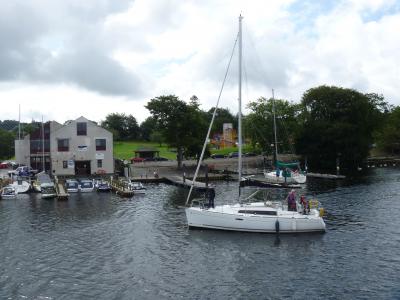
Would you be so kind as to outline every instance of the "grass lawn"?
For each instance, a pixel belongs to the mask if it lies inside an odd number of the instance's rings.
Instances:
[[[170,151],[175,149],[169,148],[164,144],[161,146],[157,143],[141,141],[114,141],[114,157],[116,158],[129,160],[131,158],[135,156],[134,151],[142,147],[148,147],[156,149],[161,152],[159,153],[160,157],[164,157],[171,160],[176,160],[176,152]]]
[[[175,149],[169,148],[165,143],[161,146],[157,143],[141,141],[115,141],[114,144],[114,157],[121,159],[125,159],[129,160],[130,158],[134,157],[134,151],[142,147],[148,147],[156,149],[160,151],[160,157],[164,157],[171,160],[176,160],[176,154]],[[231,152],[237,152],[239,148],[235,147],[228,148],[216,150],[212,149],[211,152],[213,154],[222,154],[227,155]],[[250,152],[254,150],[249,146],[243,146],[243,153]]]

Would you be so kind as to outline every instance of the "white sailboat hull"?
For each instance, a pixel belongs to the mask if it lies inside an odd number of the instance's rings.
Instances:
[[[248,232],[277,233],[277,221],[279,224],[279,233],[286,233],[313,232],[324,232],[326,227],[322,217],[320,217],[318,211],[314,209],[307,216],[300,213],[281,210],[276,210],[278,215],[261,215],[255,214],[239,213],[245,209],[239,205],[224,205],[209,209],[194,207],[186,208],[186,214],[188,225],[192,227],[226,230]],[[248,205],[247,209],[253,209],[254,207]],[[270,209],[272,212],[274,209]]]
[[[19,181],[21,182],[16,181],[10,185],[15,189],[17,194],[26,193],[28,192],[30,188],[30,184],[28,182],[24,181]]]

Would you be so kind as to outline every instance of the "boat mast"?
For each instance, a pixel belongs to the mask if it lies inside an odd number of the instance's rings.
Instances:
[[[44,151],[44,144],[45,146],[44,139],[44,131],[43,116],[42,117],[42,125],[41,123],[42,131],[42,171],[44,172],[46,171],[45,168]]]
[[[275,105],[274,93],[274,89],[272,89],[272,97],[273,115],[273,119],[274,131],[274,135],[275,153],[275,164],[277,164],[278,158],[278,151],[277,140],[276,123]]]
[[[238,177],[239,201],[240,203],[240,192],[241,194],[240,185],[242,177],[242,113],[241,109],[242,87],[242,20],[243,18],[240,14],[239,19],[239,50],[238,54],[239,58],[239,73],[238,96],[238,108],[239,106],[238,113],[238,149],[239,147],[238,156]]]
[[[21,140],[21,125],[20,127],[21,119],[21,108],[19,103],[19,115],[18,130],[18,140]]]

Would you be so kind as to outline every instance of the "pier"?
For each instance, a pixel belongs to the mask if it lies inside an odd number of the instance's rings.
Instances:
[[[54,179],[55,183],[55,187],[57,195],[57,199],[60,200],[68,200],[69,196],[69,195],[65,190],[65,188],[63,182],[60,182],[57,176],[55,176]]]
[[[119,195],[123,197],[132,197],[134,194],[134,192],[128,188],[128,186],[123,182],[119,180],[115,180],[111,179],[109,182],[112,190],[113,191],[118,195]]]
[[[341,175],[327,174],[315,173],[309,172],[308,174],[307,172],[307,177],[315,178],[326,179],[345,179],[346,177],[345,175]]]
[[[208,184],[204,182],[194,181],[191,180],[183,177],[177,176],[166,176],[168,177],[164,177],[164,178],[167,182],[168,183],[176,186],[186,188],[190,188],[193,184],[193,188],[198,190],[202,190],[213,189]]]

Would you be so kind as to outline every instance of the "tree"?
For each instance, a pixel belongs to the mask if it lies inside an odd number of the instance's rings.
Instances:
[[[250,139],[254,149],[257,145],[262,150],[274,153],[275,146],[273,112],[273,99],[267,99],[262,97],[257,100],[249,103],[248,106],[251,112],[244,118],[244,135]],[[278,153],[294,153],[293,143],[296,135],[299,130],[299,123],[298,118],[300,111],[300,105],[289,102],[285,100],[275,99],[275,107],[278,147]]]
[[[400,106],[394,108],[391,112],[386,114],[386,121],[383,127],[376,133],[378,147],[390,154],[400,154]]]
[[[156,125],[156,122],[153,117],[147,117],[146,120],[141,123],[140,127],[140,131],[141,139],[145,140],[146,141],[150,141],[151,139],[152,134],[155,129]]]
[[[116,113],[112,113],[107,115],[105,120],[101,122],[101,126],[107,129],[113,133],[115,140],[134,140],[139,138],[140,129],[136,120],[132,115],[128,115]]]
[[[12,132],[1,129],[0,130],[0,159],[7,159],[13,156],[14,154],[14,135]]]
[[[301,154],[308,157],[309,166],[321,170],[331,170],[335,169],[337,159],[340,160],[341,168],[350,171],[356,170],[363,162],[369,154],[370,147],[373,141],[372,136],[372,132],[376,127],[376,123],[380,115],[379,106],[369,97],[355,90],[331,86],[321,86],[307,90],[302,97],[302,103],[303,109],[301,118],[302,122],[302,127],[296,142],[297,148]]]
[[[163,140],[163,136],[160,131],[155,130],[153,131],[152,132],[150,136],[150,141],[158,143],[161,148]]]
[[[146,106],[146,107],[150,112],[156,123],[157,130],[161,132],[165,141],[172,147],[176,147],[177,153],[178,168],[181,168],[184,150],[193,149],[194,147],[201,148],[201,141],[200,136],[205,134],[206,130],[205,122],[203,115],[198,106],[197,101],[193,101],[189,104],[181,100],[176,95],[164,95],[151,99]]]
[[[233,124],[233,128],[237,129],[237,125],[238,121],[237,122],[237,117],[232,114],[229,110],[228,108],[217,108],[216,116],[213,125],[212,129],[212,133],[221,133],[223,130],[223,124],[226,123],[231,123]],[[207,113],[208,117],[206,117],[210,120],[211,120],[215,107],[212,107]]]

